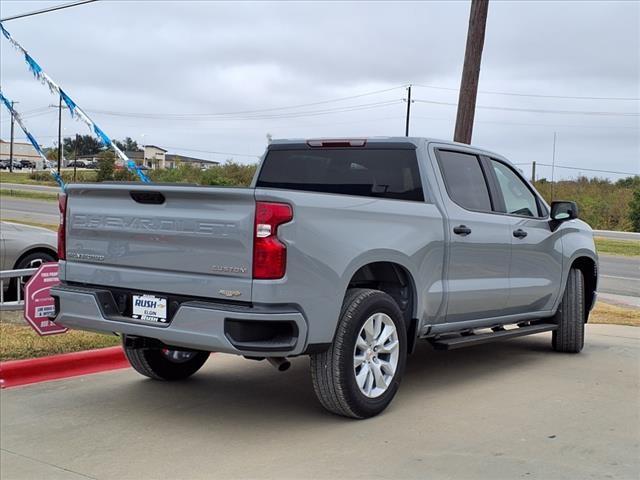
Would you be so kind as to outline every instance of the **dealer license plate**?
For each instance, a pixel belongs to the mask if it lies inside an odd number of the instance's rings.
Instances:
[[[166,298],[149,295],[132,295],[132,318],[148,321],[160,322],[167,323],[167,300]]]

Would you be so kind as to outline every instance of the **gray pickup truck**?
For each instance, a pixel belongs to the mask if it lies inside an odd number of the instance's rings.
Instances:
[[[309,355],[314,389],[322,405],[333,413],[356,418],[372,417],[386,408],[398,390],[408,356],[420,338],[443,350],[525,335],[552,331],[552,346],[556,351],[577,353],[583,348],[584,326],[596,298],[597,260],[591,228],[579,219],[574,202],[555,202],[550,206],[505,158],[487,151],[455,143],[421,138],[387,138],[344,140],[283,140],[270,143],[249,189],[184,185],[116,183],[70,185],[60,203],[62,221],[59,234],[60,285],[51,290],[58,303],[56,322],[71,328],[120,334],[130,364],[143,375],[160,380],[180,380],[194,374],[213,352],[238,354],[252,360],[266,360],[285,371],[290,357]]]

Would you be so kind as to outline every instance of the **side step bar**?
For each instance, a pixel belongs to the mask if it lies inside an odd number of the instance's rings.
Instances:
[[[557,329],[557,324],[545,323],[494,331],[489,333],[467,335],[444,338],[437,338],[430,341],[436,350],[448,350],[487,343],[499,340],[512,338],[545,332],[552,331]]]

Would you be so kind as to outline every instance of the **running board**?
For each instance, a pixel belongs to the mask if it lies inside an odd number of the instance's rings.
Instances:
[[[459,336],[444,338],[438,338],[430,341],[436,350],[448,350],[487,343],[495,341],[556,330],[557,324],[544,323],[508,329],[498,330],[493,332],[480,334],[474,334],[463,336]]]

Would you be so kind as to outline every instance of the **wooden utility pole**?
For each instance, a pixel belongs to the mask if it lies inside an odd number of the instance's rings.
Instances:
[[[534,183],[535,183],[536,179],[536,161],[533,161],[532,164],[532,169],[531,182]]]
[[[471,5],[465,55],[459,96],[454,141],[469,144],[471,143],[477,94],[482,53],[484,41],[489,0],[471,0]]]
[[[61,173],[62,153],[62,140],[61,136],[62,128],[62,95],[59,96],[58,115],[58,150],[57,167],[57,171],[59,175]]]
[[[11,101],[11,113],[10,136],[10,140],[9,163],[9,172],[13,172],[13,168],[14,146],[14,125],[15,121],[14,116],[14,106],[15,102]]]
[[[407,89],[408,93],[407,102],[406,116],[405,131],[405,136],[408,137],[409,135],[410,109],[411,105],[411,90],[412,86],[410,84]]]

